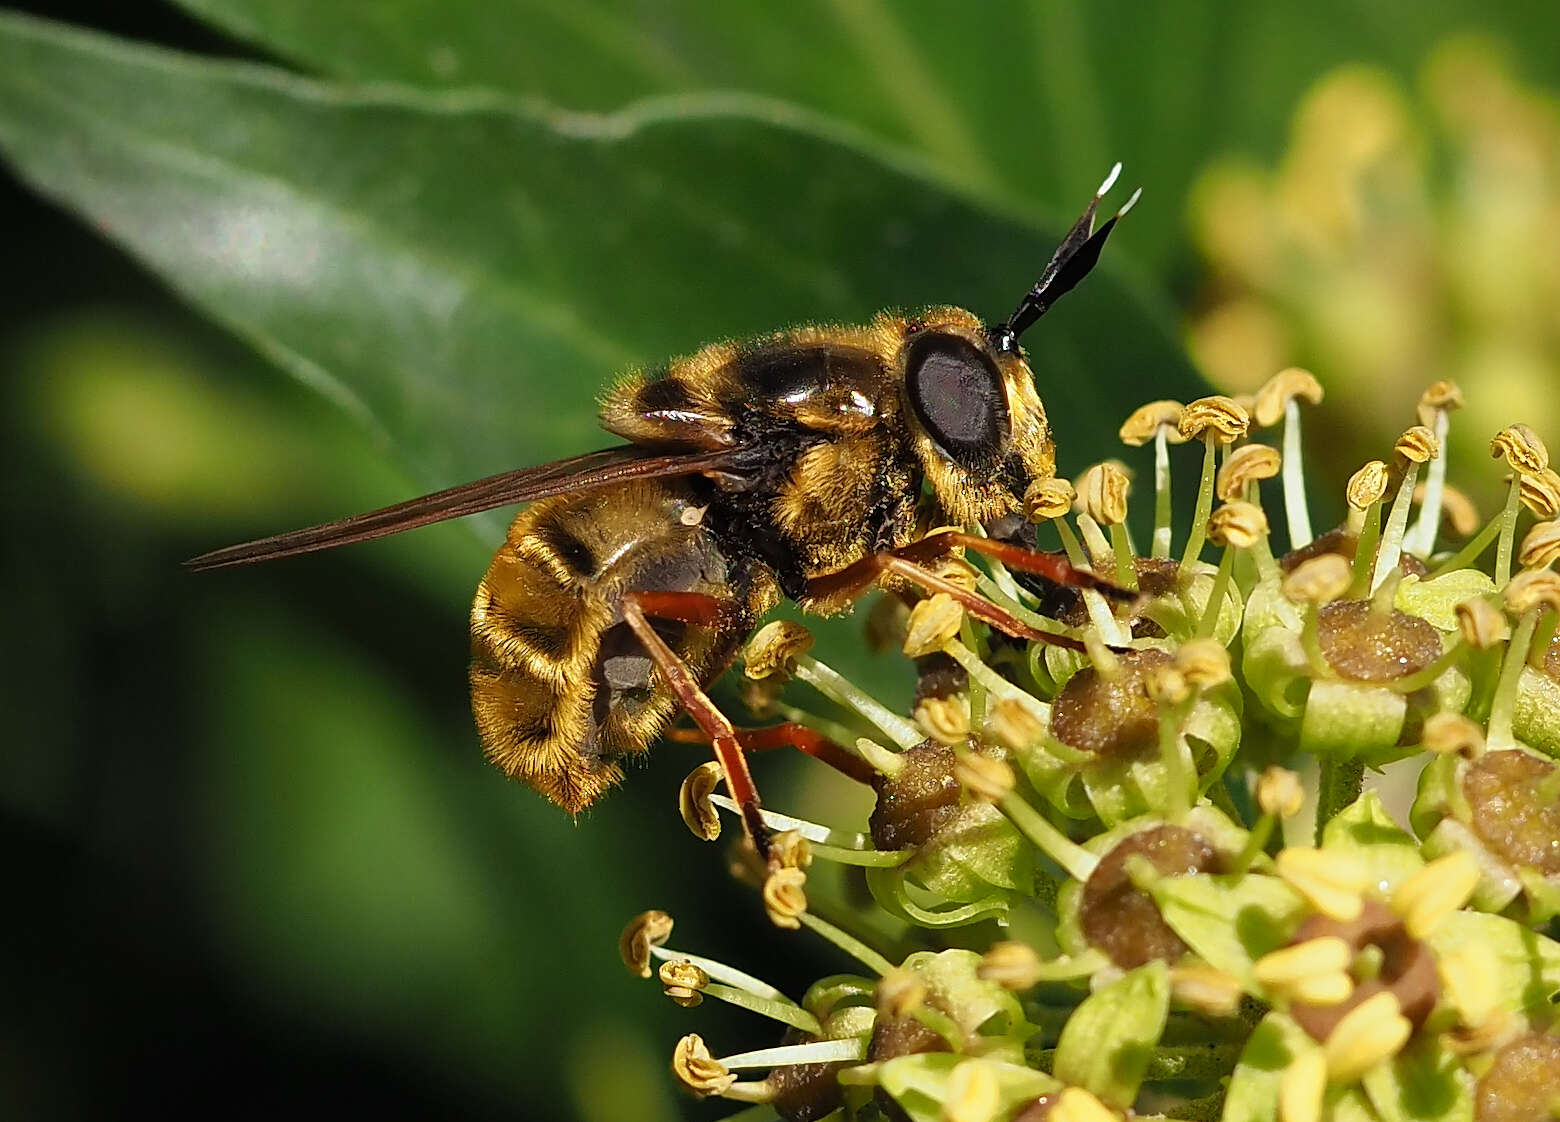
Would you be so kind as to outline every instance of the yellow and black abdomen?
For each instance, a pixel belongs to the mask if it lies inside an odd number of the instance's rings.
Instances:
[[[708,524],[695,481],[681,480],[627,484],[539,502],[520,512],[477,591],[472,610],[472,702],[477,725],[488,759],[572,813],[579,812],[622,777],[616,759],[644,752],[672,718],[677,704],[621,616],[622,595],[632,590],[695,592],[715,598],[726,608],[726,619],[715,629],[661,620],[652,624],[703,683],[723,671],[754,622],[778,598],[767,570],[728,558]]]

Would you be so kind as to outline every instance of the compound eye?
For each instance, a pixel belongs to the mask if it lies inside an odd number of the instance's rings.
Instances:
[[[929,436],[951,459],[967,467],[994,461],[1004,445],[1008,428],[1008,409],[1001,377],[991,360],[971,343],[957,336],[930,332],[910,342],[906,370],[908,399]]]

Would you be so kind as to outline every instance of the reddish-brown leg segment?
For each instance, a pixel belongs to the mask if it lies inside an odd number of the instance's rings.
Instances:
[[[761,859],[772,860],[769,832],[760,814],[760,800],[737,733],[730,721],[712,702],[685,663],[650,625],[646,616],[677,620],[707,626],[719,620],[720,603],[712,597],[693,592],[629,591],[623,598],[624,620],[636,634],[685,711],[708,737],[725,776],[728,793],[741,809],[743,824]]]
[[[947,531],[924,538],[900,548],[866,557],[836,572],[811,579],[807,585],[808,596],[822,598],[859,596],[885,573],[893,573],[929,592],[945,592],[975,617],[1012,636],[1076,650],[1085,649],[1081,641],[1034,628],[1000,606],[957,585],[926,568],[925,563],[941,559],[960,546],[988,555],[1010,566],[1056,582],[1094,589],[1118,599],[1133,596],[1072,565],[1062,556],[1045,553],[957,531]]]
[[[736,730],[737,739],[744,752],[750,753],[788,747],[794,748],[825,763],[846,776],[861,783],[870,784],[877,773],[864,761],[817,732],[795,722],[784,722],[773,726]],[[667,735],[669,739],[692,743],[710,743],[702,729],[672,729]]]

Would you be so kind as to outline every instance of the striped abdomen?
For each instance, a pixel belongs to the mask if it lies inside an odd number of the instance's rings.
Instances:
[[[488,759],[574,814],[622,777],[616,758],[644,752],[670,721],[677,705],[620,615],[622,595],[631,589],[701,592],[729,605],[730,626],[714,629],[653,620],[655,628],[704,683],[722,671],[758,614],[772,605],[775,596],[766,579],[755,581],[734,568],[703,521],[704,510],[687,481],[630,484],[539,502],[518,514],[476,593],[472,614],[472,702],[478,728]]]

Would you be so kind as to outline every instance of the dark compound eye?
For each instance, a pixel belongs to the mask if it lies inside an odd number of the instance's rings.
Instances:
[[[1004,444],[1008,428],[1008,409],[1001,377],[991,360],[973,345],[960,337],[933,332],[914,339],[909,345],[906,371],[908,399],[929,436],[955,461],[968,467],[992,462]]]

